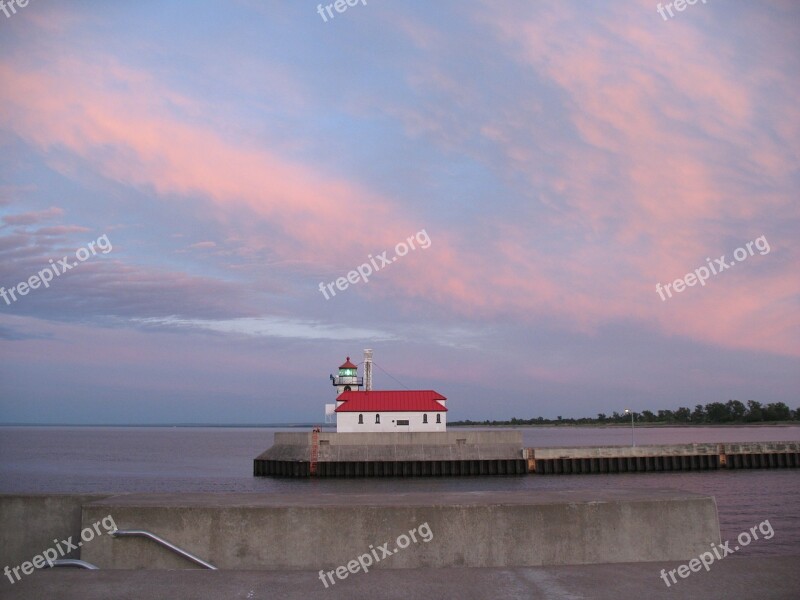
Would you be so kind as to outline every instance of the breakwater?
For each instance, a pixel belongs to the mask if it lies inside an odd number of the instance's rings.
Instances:
[[[253,472],[254,476],[301,477],[388,477],[586,474],[688,471],[705,471],[723,469],[782,469],[800,467],[800,442],[699,443],[666,445],[523,448],[521,434],[518,430],[472,431],[437,433],[317,433],[275,433],[275,445],[254,459]]]
[[[312,473],[320,477],[383,477],[505,475],[523,475],[527,473],[527,464],[523,455],[521,431],[468,431],[428,433],[319,433],[316,438],[311,433],[279,432],[275,434],[274,445],[254,460],[253,473],[258,476],[310,477]]]
[[[627,446],[576,447],[566,448],[529,448],[524,450],[528,472],[538,474],[588,474],[687,471],[705,471],[723,469],[770,469],[797,468],[800,464],[800,442],[758,442],[754,443],[741,443],[657,445],[635,447]]]

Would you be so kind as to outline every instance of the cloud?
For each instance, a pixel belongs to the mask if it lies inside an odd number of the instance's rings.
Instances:
[[[34,235],[53,236],[61,236],[73,233],[83,233],[91,231],[90,228],[76,225],[64,225],[60,226],[53,226],[40,228],[32,232]]]
[[[248,316],[258,313],[242,299],[240,284],[211,277],[191,275],[180,271],[131,264],[102,252],[53,278],[48,288],[39,287],[9,306],[0,301],[0,309],[6,313],[35,316],[55,320],[82,320],[105,317],[112,317],[121,319],[159,317],[177,315],[186,318],[226,318]],[[83,246],[83,242],[70,246],[67,240],[58,237],[38,235],[38,232],[18,232],[11,235],[0,236],[0,284],[8,288],[29,279],[63,256],[73,263],[76,249]]]
[[[763,234],[774,237],[791,264],[799,252],[770,228],[798,221],[792,157],[800,154],[800,120],[788,94],[774,95],[773,89],[797,90],[796,64],[776,62],[772,44],[759,45],[750,61],[750,49],[709,30],[711,9],[665,25],[655,13],[617,7],[585,9],[577,4],[516,2],[500,8],[491,3],[465,9],[486,34],[470,66],[480,77],[459,77],[457,57],[438,55],[421,67],[416,60],[391,65],[405,86],[400,94],[361,89],[369,98],[347,115],[356,125],[383,118],[406,133],[403,142],[437,147],[441,161],[454,157],[494,176],[479,208],[439,195],[417,212],[407,210],[402,200],[367,187],[360,179],[297,153],[289,158],[280,140],[250,137],[197,116],[215,112],[204,100],[181,95],[154,71],[137,70],[116,60],[66,52],[53,59],[0,62],[2,112],[0,123],[59,167],[74,160],[117,183],[187,208],[216,222],[220,240],[239,234],[236,256],[270,257],[269,265],[291,265],[296,278],[336,277],[423,226],[434,232],[436,208],[442,213],[432,249],[406,258],[352,293],[413,315],[419,308],[469,322],[511,319],[532,326],[556,322],[563,328],[591,333],[608,324],[626,320],[664,336],[678,335],[717,345],[798,354],[791,300],[800,294],[800,282],[763,261],[665,306],[654,292],[655,283],[680,276],[710,255]],[[419,28],[411,19],[398,20],[397,29],[418,48],[442,48],[463,34]],[[749,23],[761,38],[789,41],[785,28],[768,18]],[[273,94],[293,94],[289,84],[278,80]],[[707,314],[723,314],[721,328]],[[348,235],[337,230],[346,215]],[[713,53],[707,51],[710,38],[718,42]],[[441,171],[447,179],[457,179],[455,171]],[[754,293],[769,288],[774,296]]]
[[[395,335],[382,331],[287,317],[264,317],[221,320],[181,319],[171,318],[160,318],[140,319],[136,321],[145,326],[157,325],[161,327],[195,330],[206,330],[220,333],[250,336],[312,340],[371,341],[390,341],[398,339]]]
[[[17,328],[6,326],[0,323],[0,340],[13,341],[48,339],[52,339],[52,335],[45,333],[37,333],[28,331],[24,331]]]
[[[0,306],[4,310],[17,314],[34,316],[55,320],[101,320],[104,316],[122,319],[153,318],[175,315],[186,317],[226,318],[256,313],[254,309],[241,300],[237,285],[208,277],[193,276],[178,272],[170,272],[164,269],[147,269],[114,261],[92,258],[103,262],[86,262],[54,279],[47,289],[40,287],[10,306]],[[25,281],[46,266],[47,262],[40,262],[34,267],[17,275],[8,276],[3,273],[3,281]]]
[[[44,221],[53,219],[64,215],[64,210],[57,207],[52,207],[46,210],[23,213],[15,215],[8,215],[3,217],[2,221],[8,225],[32,225]]]
[[[191,106],[196,103],[181,99],[147,75],[110,62],[101,66],[63,55],[47,70],[24,70],[6,63],[0,65],[0,77],[16,88],[2,97],[15,105],[2,124],[45,152],[59,146],[93,163],[106,177],[125,184],[154,190],[157,194],[187,197],[198,195],[228,210],[247,210],[281,227],[272,244],[286,254],[301,253],[311,259],[357,246],[370,249],[402,235],[411,225],[387,201],[348,181],[322,175],[318,169],[288,161],[268,149],[235,142],[207,126],[174,117],[173,101]],[[330,224],[337,220],[346,206],[350,224],[363,232],[355,239],[326,236]],[[51,101],[55,88],[68,95],[59,102]],[[367,220],[383,224],[379,227],[368,227]]]

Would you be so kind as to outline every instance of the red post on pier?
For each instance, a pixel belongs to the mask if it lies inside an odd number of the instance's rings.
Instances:
[[[310,458],[310,473],[311,477],[316,476],[317,472],[318,455],[319,445],[319,437],[320,427],[314,427],[312,431],[311,460]]]

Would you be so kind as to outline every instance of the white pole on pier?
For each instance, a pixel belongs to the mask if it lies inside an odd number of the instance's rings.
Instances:
[[[364,349],[364,379],[365,391],[372,391],[372,366],[373,349]]]
[[[634,434],[634,416],[633,412],[629,409],[626,408],[624,412],[631,415],[631,428],[632,426],[631,434],[631,443],[632,447],[635,447]]]

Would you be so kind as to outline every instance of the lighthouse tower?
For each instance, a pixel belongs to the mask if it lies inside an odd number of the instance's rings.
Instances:
[[[342,392],[352,391],[359,391],[363,383],[363,378],[359,377],[357,371],[358,367],[350,361],[349,355],[345,362],[339,367],[338,378],[331,374],[330,377],[332,384],[336,389],[337,399]],[[343,403],[337,401],[334,403],[327,403],[325,406],[325,424],[331,424],[336,422],[336,416],[335,409]]]
[[[330,376],[333,385],[336,389],[337,396],[346,391],[360,391],[360,388],[363,384],[363,378],[358,376],[357,365],[353,364],[348,356],[345,362],[339,368],[339,372],[338,377]]]

